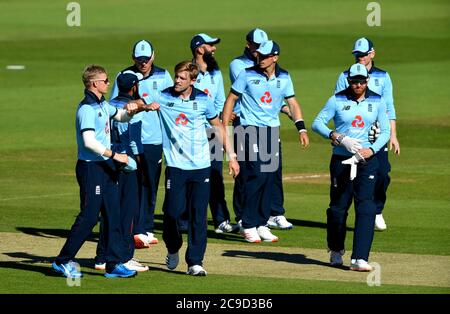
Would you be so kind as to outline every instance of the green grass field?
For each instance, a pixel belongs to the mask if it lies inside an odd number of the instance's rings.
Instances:
[[[333,91],[338,74],[352,64],[351,47],[357,38],[365,36],[373,39],[377,53],[375,65],[390,72],[393,81],[398,133],[402,151],[400,156],[391,156],[392,178],[385,215],[389,230],[376,233],[372,251],[437,256],[450,256],[450,78],[450,2],[443,0],[381,1],[381,27],[368,27],[365,1],[335,1],[305,2],[296,0],[264,1],[183,1],[179,0],[81,1],[81,27],[66,26],[67,2],[46,0],[15,2],[0,0],[0,91],[1,95],[0,156],[0,293],[187,293],[402,293],[450,293],[449,263],[440,268],[447,280],[443,286],[397,285],[367,286],[365,282],[334,281],[322,276],[314,280],[235,275],[210,274],[202,281],[155,269],[132,280],[108,281],[88,271],[81,288],[69,288],[61,278],[50,276],[49,263],[27,263],[5,261],[5,252],[10,252],[12,238],[1,233],[65,235],[79,210],[78,187],[74,174],[76,151],[74,120],[76,107],[82,96],[81,72],[88,63],[104,64],[111,76],[131,63],[131,46],[144,37],[152,42],[156,50],[156,65],[166,68],[173,74],[173,65],[190,57],[189,42],[194,34],[204,32],[221,38],[216,55],[225,78],[225,89],[229,89],[228,66],[230,61],[243,52],[246,32],[255,27],[263,28],[281,47],[280,65],[291,73],[308,127]],[[285,184],[286,216],[296,224],[293,230],[279,233],[283,241],[269,247],[326,249],[325,210],[329,202],[327,177],[287,180]],[[295,128],[284,116],[282,121],[283,163],[285,177],[327,174],[330,155],[330,144],[310,131],[311,147],[305,151],[299,149]],[[224,238],[213,236],[209,243],[234,244],[242,251],[249,245],[237,237]],[[161,240],[161,210],[163,195],[162,188],[158,196],[156,231]],[[231,204],[232,181],[227,178],[227,203]],[[26,65],[25,71],[6,70],[7,65]],[[45,257],[49,260],[57,255],[61,247],[54,247],[53,253]],[[352,233],[348,231],[347,248],[351,249]],[[352,208],[348,224],[353,225],[354,214]],[[17,249],[16,253],[27,253]]]

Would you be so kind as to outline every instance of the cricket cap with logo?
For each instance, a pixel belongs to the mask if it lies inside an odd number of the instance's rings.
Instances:
[[[133,47],[132,54],[133,58],[138,60],[139,61],[143,61],[148,62],[151,58],[154,52],[152,45],[149,41],[145,40],[141,40],[136,43],[135,43]]]
[[[264,42],[269,40],[267,33],[263,30],[258,28],[256,28],[252,30],[246,35],[246,40],[251,43],[259,45],[263,43]]]
[[[118,75],[117,80],[117,86],[119,90],[119,91],[127,93],[128,92],[132,89],[132,87],[136,85],[143,77],[144,76],[140,73],[136,73],[128,70],[123,72]]]
[[[354,64],[350,67],[348,76],[350,79],[353,78],[368,78],[369,76],[367,69],[363,64],[357,63],[355,64]]]
[[[280,53],[280,49],[279,45],[275,42],[271,40],[270,40],[262,43],[258,49],[256,51],[262,55],[265,56],[273,55],[274,56],[276,55],[277,57]]]
[[[371,40],[367,38],[363,37],[358,39],[357,39],[354,45],[352,52],[352,54],[366,54],[374,50],[373,44]]]
[[[196,35],[191,39],[190,46],[192,53],[194,53],[196,49],[204,44],[207,44],[214,45],[220,42],[220,38],[215,38],[208,35],[204,33],[201,33]]]

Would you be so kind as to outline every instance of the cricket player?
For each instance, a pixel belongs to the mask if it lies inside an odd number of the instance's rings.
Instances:
[[[216,46],[221,39],[212,37],[207,34],[202,33],[196,35],[191,39],[190,46],[193,57],[193,61],[199,68],[199,73],[195,82],[194,87],[206,93],[211,100],[213,100],[216,111],[221,118],[225,98],[223,77],[215,58]],[[207,128],[210,143],[211,153],[211,162],[210,185],[211,189],[209,203],[215,230],[216,233],[233,232],[237,226],[230,225],[230,215],[225,198],[225,189],[223,180],[222,167],[223,153],[220,146],[220,151],[216,152],[215,142],[213,128]]]
[[[400,145],[397,138],[396,115],[393,98],[393,89],[391,79],[387,72],[374,66],[375,50],[372,41],[364,37],[357,40],[354,45],[352,52],[355,58],[355,62],[362,64],[366,67],[371,78],[368,84],[368,88],[374,92],[382,96],[386,103],[391,132],[390,137],[389,146],[390,150],[394,150],[394,154],[400,155]],[[382,211],[386,202],[386,195],[390,180],[389,174],[391,167],[388,158],[388,149],[386,144],[376,156],[379,161],[379,172],[374,195],[377,208],[375,223],[375,229],[381,231],[386,230],[387,226],[382,215]],[[348,71],[344,71],[340,75],[336,84],[335,93],[343,90],[348,87]],[[369,136],[372,143],[378,135],[380,130],[374,126],[371,130]]]
[[[245,183],[245,196],[242,215],[242,225],[243,229],[241,233],[248,242],[257,243],[262,241],[273,242],[278,241],[278,237],[272,234],[270,230],[266,225],[270,215],[272,200],[272,191],[276,174],[279,164],[279,128],[280,124],[279,113],[284,101],[287,102],[299,133],[299,140],[304,148],[308,147],[309,140],[299,104],[296,100],[292,81],[288,72],[280,68],[277,64],[280,52],[279,45],[273,41],[265,41],[257,50],[257,65],[241,71],[233,85],[225,103],[223,114],[223,124],[227,125],[232,117],[232,112],[237,100],[241,97],[240,126],[234,129],[238,134],[238,147],[243,146],[244,155],[240,149],[238,153],[238,159],[243,162],[246,174]]]
[[[157,112],[150,111],[140,113],[134,116],[130,123],[130,128],[132,133],[140,134],[141,141],[137,143],[135,152],[138,163],[139,186],[140,196],[140,209],[134,223],[134,237],[136,248],[148,248],[150,244],[157,244],[158,240],[154,235],[153,231],[154,227],[154,213],[161,170],[162,154],[162,138],[160,121]],[[155,53],[153,46],[149,41],[141,40],[134,44],[132,51],[132,57],[134,65],[125,69],[120,72],[131,71],[142,74],[144,78],[139,81],[139,93],[141,97],[141,103],[151,103],[149,99],[168,87],[173,85],[172,79],[168,71],[154,65]],[[111,95],[111,99],[115,98],[118,94],[117,82],[115,82]]]
[[[221,124],[212,99],[204,92],[194,87],[195,82],[199,72],[197,65],[188,60],[175,65],[175,85],[163,91],[155,100],[160,106],[160,115],[163,139],[163,149],[166,163],[165,178],[165,186],[166,190],[163,208],[164,216],[163,238],[168,251],[165,264],[171,271],[177,267],[179,260],[179,250],[182,245],[182,237],[179,223],[181,215],[187,210],[188,216],[188,245],[185,257],[188,267],[187,274],[195,276],[206,276],[207,272],[203,267],[203,262],[207,241],[207,209],[210,191],[210,157],[208,140],[205,126],[208,122],[216,128],[220,141],[229,157],[229,166],[230,174],[237,176],[239,172],[237,157],[226,135],[225,129]]]
[[[124,264],[127,260],[120,224],[120,213],[116,166],[115,162],[125,165],[129,165],[128,154],[118,153],[110,149],[111,145],[110,132],[110,119],[124,122],[130,120],[131,116],[139,110],[143,110],[147,106],[139,106],[135,103],[131,102],[125,105],[123,109],[118,109],[107,102],[104,97],[108,90],[109,82],[106,71],[103,67],[96,65],[89,65],[81,76],[85,87],[85,96],[78,106],[76,114],[76,131],[78,150],[78,159],[76,167],[76,174],[80,189],[80,211],[65,243],[52,265],[54,270],[66,277],[79,278],[82,274],[76,264],[72,261],[96,224],[100,213],[105,217],[106,249],[105,255],[106,263],[106,271],[105,276],[109,278],[122,277],[132,277],[136,275],[136,271],[128,269]]]
[[[330,203],[327,212],[327,240],[330,253],[330,263],[334,266],[343,265],[342,256],[345,250],[346,220],[349,208],[354,198],[356,216],[350,269],[357,271],[369,271],[373,269],[368,262],[369,255],[373,239],[376,207],[373,197],[379,164],[375,154],[379,152],[389,139],[390,129],[384,98],[367,88],[369,80],[369,73],[364,65],[357,63],[350,67],[347,78],[349,87],[337,93],[330,98],[315,119],[312,126],[313,130],[325,138],[330,139],[334,145],[330,166]],[[372,125],[376,121],[380,122],[381,133],[374,143],[370,143],[367,135]],[[330,120],[334,121],[334,130],[329,128],[328,124]]]
[[[268,35],[263,29],[255,28],[250,31],[246,36],[246,44],[243,55],[236,58],[230,63],[230,78],[232,85],[242,70],[255,66],[257,63],[257,50],[262,43],[268,40]],[[281,140],[279,140],[279,160],[280,164],[275,179],[275,183],[272,190],[272,200],[271,213],[268,222],[268,226],[283,229],[290,229],[294,226],[285,217],[283,185],[282,184],[282,161]],[[240,176],[235,179],[233,195],[233,206],[238,224],[242,228],[242,223],[241,219],[243,202],[245,196],[245,167],[241,167]],[[237,99],[232,115],[233,126],[240,126],[240,99]],[[283,113],[290,115],[288,106],[283,105],[281,109]],[[235,147],[236,152],[239,149]]]

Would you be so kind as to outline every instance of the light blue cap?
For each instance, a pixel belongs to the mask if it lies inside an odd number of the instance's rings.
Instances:
[[[133,46],[133,57],[135,58],[144,57],[151,58],[153,54],[153,48],[150,42],[149,42],[145,40],[142,40],[138,42]]]
[[[353,48],[352,53],[359,53],[357,52],[363,53],[367,53],[373,50],[373,44],[371,40],[367,38],[363,37],[364,38],[359,38],[355,43]]]
[[[351,66],[349,70],[349,74],[348,77],[350,78],[358,76],[366,77],[366,79],[369,75],[367,69],[363,64],[357,63]]]
[[[270,40],[262,43],[258,49],[256,51],[262,55],[279,55],[280,53],[280,49],[279,45],[275,42],[271,40]]]

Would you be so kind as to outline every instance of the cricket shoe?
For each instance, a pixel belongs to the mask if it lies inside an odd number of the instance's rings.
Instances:
[[[168,253],[166,257],[166,265],[169,270],[173,270],[178,266],[179,260],[179,253],[178,252],[171,254],[172,253]]]
[[[268,242],[278,242],[279,238],[271,233],[270,229],[268,227],[264,226],[260,226],[257,228],[257,232],[259,236],[263,241]]]
[[[188,275],[197,276],[206,276],[207,274],[206,270],[200,265],[194,265],[190,267],[189,266],[187,273]]]
[[[230,224],[229,220],[225,220],[215,229],[215,233],[219,233],[217,234],[223,233],[227,233],[234,232],[238,227],[239,226],[235,225],[234,226]]]
[[[333,266],[342,266],[343,264],[343,260],[342,256],[344,255],[344,250],[338,251],[336,251],[330,250],[330,265]]]
[[[153,233],[149,232],[147,232],[147,242],[150,244],[158,244],[158,240],[154,235]]]
[[[375,230],[382,231],[386,230],[387,228],[387,226],[383,217],[382,214],[377,214],[375,218]]]
[[[138,235],[134,235],[134,241],[136,250],[137,249],[149,248],[150,246],[149,240],[147,235],[145,234],[136,234]]]
[[[79,271],[79,265],[72,261],[70,261],[64,264],[56,264],[56,262],[52,262],[52,268],[59,273],[68,278],[80,278],[84,275]]]
[[[129,269],[129,268],[124,265],[126,264],[121,263],[119,264],[117,264],[114,269],[110,272],[107,271],[104,276],[107,278],[126,278],[133,277],[137,275],[137,271]]]
[[[134,259],[132,259],[130,260],[124,264],[129,270],[133,270],[139,272],[144,272],[149,270],[149,267],[143,265],[136,260]]]
[[[364,272],[368,272],[372,271],[372,267],[368,262],[363,259],[351,259],[350,270]]]
[[[261,241],[260,235],[259,235],[257,230],[256,227],[252,227],[254,228],[244,229],[242,229],[241,234],[245,239],[247,242],[254,243],[260,243]]]
[[[267,220],[267,224],[269,227],[276,228],[284,230],[292,229],[293,228],[293,224],[287,221],[287,220],[284,215],[281,215],[277,216],[270,216],[268,222]]]
[[[96,270],[105,270],[106,268],[106,263],[95,263],[94,268]]]

